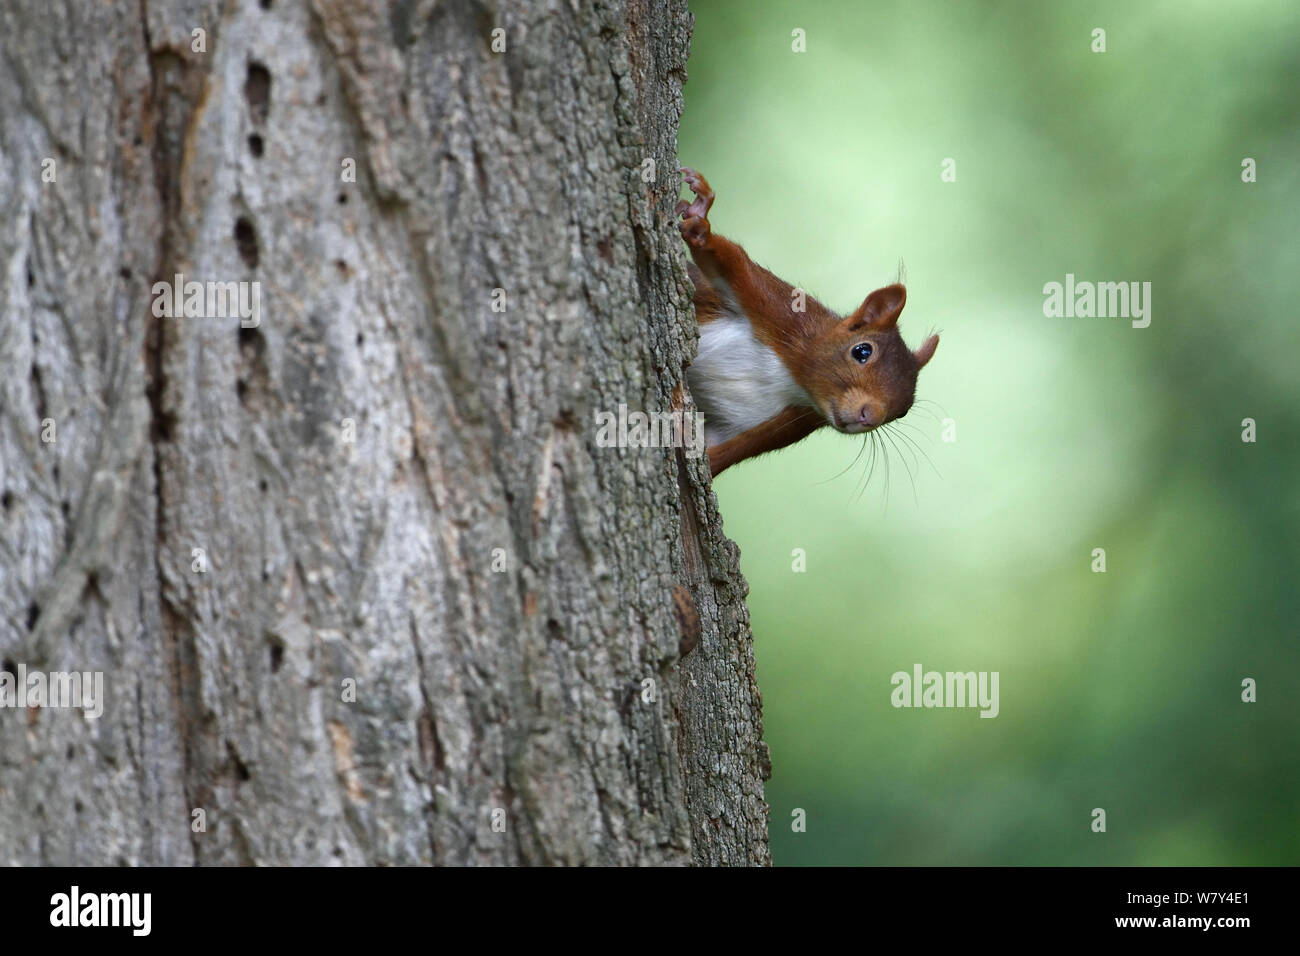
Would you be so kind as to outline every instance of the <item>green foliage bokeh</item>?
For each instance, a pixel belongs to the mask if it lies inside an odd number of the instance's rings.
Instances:
[[[777,864],[1294,864],[1300,862],[1300,682],[1297,678],[1300,406],[1295,367],[1300,158],[1300,4],[1275,2],[1013,3],[705,1],[691,4],[696,18],[678,155],[715,186],[714,226],[779,275],[843,312],[905,268],[909,299],[900,327],[913,347],[935,327],[943,337],[902,430],[925,454],[898,439],[867,484],[861,439],[825,430],[791,449],[737,466],[715,483],[728,533],[742,549],[774,776],[768,787]],[[893,709],[889,675],[918,663],[927,669],[1000,672],[1000,712]],[[1123,318],[1045,318],[1043,286],[1070,273],[1081,280],[1152,282],[1152,325],[1136,330]],[[1242,678],[1258,680],[1259,702],[1241,703]],[[1107,833],[1090,832],[1092,808],[1107,810]],[[807,833],[791,833],[792,809],[807,810]],[[1092,573],[1092,549],[1106,548],[1107,573]],[[1242,183],[1243,158],[1257,161],[1258,182]],[[1258,442],[1242,443],[1243,418],[1257,421]],[[1092,53],[1092,30],[1106,29],[1106,53]],[[807,52],[791,52],[793,29],[805,30]],[[807,573],[792,572],[793,549],[805,550]],[[944,159],[955,159],[956,182],[940,181]],[[942,441],[942,420],[955,422],[956,442]]]

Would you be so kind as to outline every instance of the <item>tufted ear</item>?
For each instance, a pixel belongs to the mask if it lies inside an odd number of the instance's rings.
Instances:
[[[933,356],[937,348],[939,341],[939,336],[932,333],[914,353],[914,355],[918,363],[918,368],[924,367],[930,360]]]
[[[845,321],[849,328],[855,329],[863,326],[871,328],[883,329],[895,325],[905,303],[906,297],[905,287],[900,284],[895,284],[873,291],[852,315]]]

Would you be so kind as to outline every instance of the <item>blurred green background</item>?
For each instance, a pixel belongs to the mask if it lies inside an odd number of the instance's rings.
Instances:
[[[942,340],[904,430],[932,460],[892,447],[887,489],[880,465],[863,493],[862,439],[825,431],[786,451],[737,466],[715,483],[728,533],[741,545],[774,775],[768,786],[776,864],[1300,864],[1300,681],[1297,677],[1300,407],[1296,373],[1300,183],[1300,3],[1018,3],[693,1],[696,20],[678,154],[714,185],[713,226],[779,275],[845,312],[905,266],[909,300],[900,325],[913,348],[935,327]],[[980,720],[975,710],[892,708],[890,674],[917,663],[936,670],[1000,671],[1000,717]],[[1126,319],[1044,317],[1042,286],[1071,272],[1080,280],[1152,282],[1152,325],[1134,330]],[[1242,678],[1258,680],[1259,703],[1241,703]],[[1107,810],[1107,833],[1091,833],[1092,808]],[[1242,158],[1256,159],[1258,183],[1242,183]],[[1258,443],[1240,440],[1245,417],[1258,421]],[[807,833],[791,832],[792,809],[807,810]],[[1093,28],[1106,29],[1107,53],[1091,53]],[[1107,549],[1107,573],[1090,571],[1095,547]],[[941,182],[941,162],[955,158],[957,182]],[[807,52],[791,52],[792,29],[805,30]],[[807,573],[792,572],[794,548],[807,551]],[[955,421],[956,442],[942,441],[944,418]]]

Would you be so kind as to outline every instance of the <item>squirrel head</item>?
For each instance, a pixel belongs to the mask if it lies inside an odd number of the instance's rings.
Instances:
[[[930,335],[915,352],[907,347],[896,325],[907,296],[903,284],[895,284],[873,291],[856,311],[836,323],[828,325],[815,336],[805,354],[805,389],[832,426],[845,433],[862,433],[905,415],[913,404],[919,371],[933,356],[938,344],[938,335]]]

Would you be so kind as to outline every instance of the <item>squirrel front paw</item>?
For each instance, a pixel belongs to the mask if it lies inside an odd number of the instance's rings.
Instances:
[[[694,247],[701,248],[707,243],[710,235],[710,225],[707,220],[697,216],[687,216],[678,223],[679,230],[682,237],[688,244]]]
[[[696,196],[696,201],[686,204],[686,208],[690,210],[690,215],[706,219],[716,196],[705,178],[697,171],[688,167],[680,167],[684,185],[690,189]]]
[[[679,230],[684,240],[692,246],[701,247],[707,242],[711,229],[707,217],[715,197],[714,193],[704,177],[695,170],[688,167],[680,167],[684,183],[695,195],[694,201],[680,201],[676,207],[676,213],[681,219]]]

